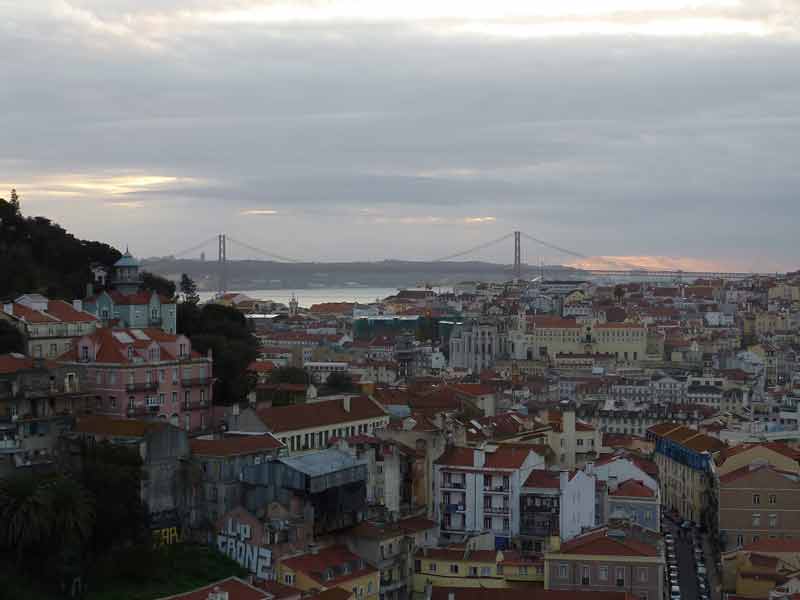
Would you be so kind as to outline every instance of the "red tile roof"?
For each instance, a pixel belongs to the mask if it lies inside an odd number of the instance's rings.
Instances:
[[[742,444],[728,448],[721,451],[717,458],[716,463],[722,465],[727,459],[747,451],[758,448],[764,448],[782,455],[793,460],[800,462],[800,451],[796,450],[785,444],[780,442],[769,442],[767,443],[750,443]]]
[[[190,446],[193,454],[199,456],[227,457],[232,456],[254,454],[278,449],[284,446],[273,435],[231,435],[220,439],[206,440],[197,438],[190,440]]]
[[[457,392],[474,397],[477,397],[487,395],[494,395],[496,392],[494,388],[488,385],[477,383],[461,383],[457,384],[453,384],[449,386]]]
[[[648,487],[644,485],[641,481],[630,479],[619,485],[615,491],[609,492],[609,495],[617,497],[654,498],[654,492]]]
[[[260,580],[253,585],[268,592],[272,596],[272,600],[281,600],[296,596],[300,596],[304,593],[300,589],[277,582],[269,580],[267,581]]]
[[[762,538],[757,541],[743,546],[743,550],[753,552],[793,553],[800,553],[800,539],[774,539]]]
[[[484,469],[504,469],[511,470],[520,468],[533,450],[527,447],[507,446],[499,446],[492,452],[484,451]],[[479,468],[475,466],[475,455],[477,449],[453,446],[436,460],[435,464],[446,466]]]
[[[258,411],[258,415],[264,423],[272,432],[279,433],[301,429],[316,428],[382,417],[387,415],[386,411],[378,404],[365,395],[350,398],[350,408],[349,412],[344,409],[344,401],[339,399],[316,402],[312,404],[304,404],[267,408]]]
[[[538,469],[534,469],[522,487],[531,488],[560,489],[560,477],[558,472],[544,470]]]
[[[269,596],[263,591],[235,577],[230,578],[216,582],[189,592],[163,597],[156,600],[208,600],[210,594],[216,590],[228,593],[227,600],[268,600]]]
[[[20,354],[12,353],[0,355],[0,374],[9,374],[32,369],[36,367],[36,359]],[[57,365],[49,361],[42,361],[43,367],[52,368]]]
[[[340,545],[321,549],[316,554],[310,553],[283,560],[283,565],[296,572],[300,572],[304,574],[326,588],[335,587],[345,582],[374,573],[378,570],[366,564],[360,570],[357,566],[361,559],[350,551],[344,546]],[[339,574],[335,571],[333,578],[324,580],[323,575],[328,568],[333,568],[350,563],[350,574]]]
[[[537,328],[548,328],[555,329],[566,328],[571,329],[580,328],[583,326],[572,319],[564,319],[559,317],[544,315],[536,315],[538,316],[528,317],[528,323]]]
[[[604,527],[597,530],[581,535],[562,544],[559,554],[599,555],[622,556],[658,556],[658,549],[656,545],[652,545],[628,536],[619,539],[607,536],[608,529]]]
[[[787,483],[791,487],[796,487],[789,484],[794,483],[795,474],[781,471],[768,464],[762,464],[756,466],[746,465],[721,476],[719,480],[721,484],[729,484],[746,477],[750,476],[751,474],[765,470],[771,471],[775,474],[783,476],[788,480]]]
[[[626,592],[584,590],[586,591],[546,590],[541,588],[525,586],[517,588],[505,588],[501,590],[488,588],[468,588],[432,587],[431,600],[451,600],[451,593],[453,600],[497,600],[501,598],[505,600],[635,600],[635,596]]]

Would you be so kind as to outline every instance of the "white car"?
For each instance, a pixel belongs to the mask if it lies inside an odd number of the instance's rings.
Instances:
[[[707,571],[705,567],[706,566],[700,565],[697,566],[697,571],[698,575],[702,575],[705,576],[707,575]]]

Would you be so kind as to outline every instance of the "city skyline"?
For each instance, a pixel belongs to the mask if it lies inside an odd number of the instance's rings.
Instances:
[[[0,3],[3,53],[16,58],[0,67],[6,87],[0,99],[5,142],[0,156],[0,197],[17,188],[26,214],[48,216],[81,237],[104,240],[143,257],[171,253],[222,231],[277,253],[309,260],[432,259],[519,229],[584,254],[618,257],[647,266],[758,271],[795,270],[792,223],[800,214],[793,192],[797,187],[799,68],[797,61],[800,10],[792,2],[704,2],[611,0],[593,3],[501,2],[267,2],[134,2]],[[572,263],[565,256],[528,249],[523,260]],[[510,249],[504,246],[475,258],[507,262]]]

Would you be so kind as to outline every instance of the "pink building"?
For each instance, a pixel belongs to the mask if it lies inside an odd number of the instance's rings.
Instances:
[[[60,358],[61,362],[81,364],[86,369],[87,385],[94,396],[94,413],[119,417],[150,417],[166,420],[189,431],[206,429],[212,425],[211,413],[213,382],[211,352],[207,357],[192,351],[191,342],[186,336],[170,334],[156,328],[134,329],[119,329],[99,328],[93,333],[79,338],[71,350]]]

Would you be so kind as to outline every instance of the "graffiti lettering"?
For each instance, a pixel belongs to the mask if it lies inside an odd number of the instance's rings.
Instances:
[[[269,579],[268,569],[271,565],[271,550],[249,543],[252,533],[250,525],[245,523],[237,523],[230,517],[217,538],[217,546],[220,551],[227,555],[261,579]]]

